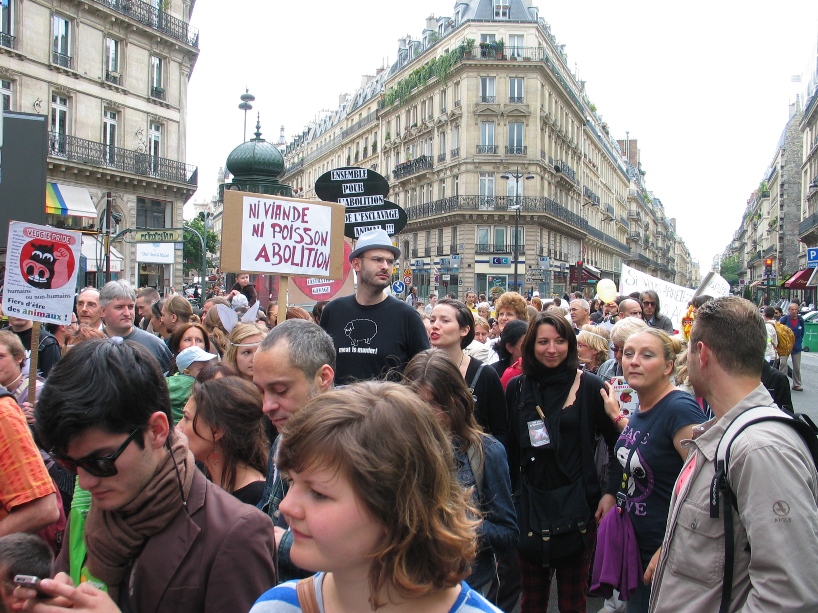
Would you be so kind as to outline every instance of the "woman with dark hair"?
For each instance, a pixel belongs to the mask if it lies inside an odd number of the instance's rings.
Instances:
[[[152,328],[155,334],[164,340],[170,336],[165,327],[162,321],[162,311],[166,300],[162,299],[155,302],[151,305],[150,319]]]
[[[329,301],[327,300],[322,300],[315,303],[311,315],[313,320],[316,324],[320,324],[321,315],[325,306]]]
[[[196,377],[197,382],[203,382],[215,379],[232,376],[237,377],[238,373],[234,367],[230,363],[222,361],[217,362],[212,362],[203,368]]]
[[[518,499],[517,513],[520,536],[518,547],[522,580],[522,613],[547,611],[552,575],[557,570],[558,598],[560,611],[585,611],[590,564],[595,542],[597,521],[614,505],[619,472],[610,458],[619,433],[606,412],[602,391],[605,385],[597,376],[580,370],[575,333],[565,317],[546,312],[539,315],[530,324],[523,342],[523,374],[510,382],[506,391],[510,430],[507,448],[512,479]],[[594,456],[597,434],[603,435],[609,446],[609,492],[601,492]],[[547,540],[543,539],[543,530],[550,530],[555,525],[565,530]]]
[[[224,377],[195,383],[192,394],[184,408],[183,417],[178,426],[188,439],[189,447],[196,460],[203,463],[211,480],[243,502],[255,506],[260,500],[264,487],[268,448],[262,422],[262,400],[257,388],[238,377]]]
[[[445,351],[457,366],[462,377],[475,397],[477,422],[488,432],[505,445],[508,427],[502,388],[496,371],[484,365],[481,361],[466,354],[463,349],[469,345],[474,337],[474,319],[471,310],[462,302],[446,298],[437,302],[430,317],[431,326],[429,336],[431,346]]]
[[[517,362],[522,357],[522,342],[528,327],[527,321],[521,320],[512,320],[507,323],[503,329],[494,347],[499,359],[490,365],[497,373],[502,378],[506,370]]]
[[[481,511],[482,520],[478,530],[478,555],[467,581],[475,590],[485,595],[496,578],[497,557],[513,549],[517,541],[518,533],[511,495],[509,473],[505,450],[496,438],[482,433],[474,417],[474,397],[458,372],[457,366],[444,351],[432,348],[417,354],[407,365],[404,375],[410,387],[434,409],[440,423],[451,437],[457,463],[459,481],[464,488],[472,490],[472,504]]]
[[[177,356],[179,352],[187,348],[195,345],[201,348],[208,353],[212,353],[211,348],[211,343],[207,331],[202,324],[196,323],[188,323],[182,325],[175,331],[171,337],[170,349],[174,356]]]

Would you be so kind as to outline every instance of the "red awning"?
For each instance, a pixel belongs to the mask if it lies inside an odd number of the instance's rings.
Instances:
[[[806,268],[798,271],[784,282],[784,287],[788,289],[799,289],[814,288],[816,285],[808,286],[807,284],[814,270],[810,268]]]

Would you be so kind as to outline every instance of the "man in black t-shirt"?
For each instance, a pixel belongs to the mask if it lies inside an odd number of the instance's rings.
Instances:
[[[384,290],[389,286],[395,259],[400,257],[400,250],[392,244],[387,233],[382,228],[363,233],[358,240],[356,248],[350,255],[350,261],[359,278],[355,295],[339,298],[328,303],[323,310],[320,324],[332,338],[337,353],[335,382],[345,384],[357,380],[380,378],[393,369],[402,372],[408,362],[416,353],[429,348],[429,340],[421,318],[410,305],[385,294]]]
[[[61,356],[61,350],[56,338],[43,327],[41,327],[38,349],[37,371],[42,377],[47,377],[51,369],[59,360]],[[9,316],[9,330],[15,333],[20,339],[26,351],[30,354],[31,348],[33,321]],[[29,362],[27,361],[24,367],[24,373],[27,372]]]

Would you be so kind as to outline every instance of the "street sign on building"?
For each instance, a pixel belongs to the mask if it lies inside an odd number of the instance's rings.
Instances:
[[[818,248],[807,248],[807,264],[808,268],[818,268]]]
[[[410,275],[405,275],[403,279],[403,283],[407,285],[411,285],[412,281],[412,276]]]
[[[157,243],[184,243],[184,229],[170,229],[136,229],[134,232],[134,242]]]

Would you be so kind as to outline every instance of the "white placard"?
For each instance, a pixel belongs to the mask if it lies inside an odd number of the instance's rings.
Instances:
[[[311,205],[305,202],[297,202],[281,199],[244,196],[243,201],[241,240],[241,270],[266,271],[272,274],[316,276],[328,276],[330,272],[330,261],[332,222],[332,210],[325,205]]]
[[[8,245],[3,295],[3,309],[6,314],[23,319],[48,323],[70,324],[81,250],[81,233],[15,221],[9,223]]]

